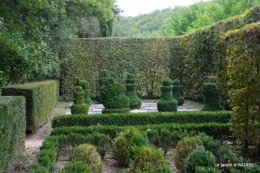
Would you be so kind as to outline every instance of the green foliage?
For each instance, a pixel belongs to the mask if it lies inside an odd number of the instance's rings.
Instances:
[[[130,128],[135,128],[141,131],[151,131],[155,132],[159,130],[157,129],[162,129],[167,130],[172,132],[175,131],[179,131],[174,134],[174,138],[178,139],[180,135],[177,133],[186,134],[194,131],[199,132],[203,132],[217,139],[222,139],[224,135],[230,136],[230,132],[229,131],[230,125],[226,123],[191,123],[183,124],[175,123],[177,124],[171,123],[165,123],[163,124],[159,124],[128,126],[120,126],[112,125],[104,126],[100,125],[90,126],[84,126],[78,127],[80,126],[64,127],[57,127],[52,131],[52,135],[58,135],[63,134],[67,135],[73,133],[81,134],[83,135],[90,134],[95,132],[99,133],[103,133],[110,136],[111,138],[115,138],[119,132],[124,131]],[[150,139],[156,139],[158,135],[158,133],[152,133],[149,138]]]
[[[61,173],[70,173],[74,172],[83,173],[83,172],[86,173],[94,173],[90,167],[85,163],[80,161],[75,161],[77,162],[72,162],[65,164],[64,168],[62,169]]]
[[[118,136],[114,139],[112,146],[112,150],[113,156],[119,163],[125,166],[129,166],[130,162],[134,159],[134,154],[133,147],[136,146],[140,146],[144,145],[147,146],[148,144],[146,139],[141,135],[140,131],[136,129],[130,128],[130,129],[120,132]]]
[[[166,173],[171,173],[172,171],[168,164],[166,159],[163,154],[163,152],[159,150],[155,147],[154,146],[150,147],[144,146],[140,146],[138,147],[136,146],[132,148],[135,155],[135,157],[133,161],[131,163],[129,167],[130,167],[130,173],[144,172],[155,173],[161,172]]]
[[[78,78],[77,81],[76,86],[81,86],[83,88],[84,92],[84,103],[88,104],[89,106],[91,103],[90,92],[90,88],[89,83],[82,78]]]
[[[46,139],[43,143],[41,149],[40,147],[41,150],[38,156],[39,162],[39,166],[38,164],[33,167],[32,172],[53,172],[56,168],[56,163],[57,157],[62,149],[62,148],[67,147],[76,146],[80,144],[89,143],[90,143],[99,147],[98,148],[106,146],[103,144],[108,144],[109,140],[109,136],[102,134],[93,132],[92,134],[83,135],[79,134],[72,133],[68,135],[51,136],[47,138]]]
[[[11,173],[13,170],[17,161],[18,157],[25,149],[25,144],[24,146],[25,140],[26,123],[25,108],[25,98],[20,96],[16,97],[6,96],[2,97],[0,97],[0,120],[1,124],[0,133],[0,172],[2,172]]]
[[[111,113],[111,110],[113,113],[113,109],[115,109],[115,113],[118,113],[118,109],[124,109],[121,111],[125,112],[125,111],[129,106],[129,98],[123,94],[125,88],[123,84],[118,83],[114,81],[114,78],[110,77],[108,77],[105,82],[105,84],[101,87],[100,96],[102,99],[103,104],[105,108],[103,112],[102,110],[102,113],[107,113],[105,112]],[[130,109],[128,109],[128,112],[130,112]],[[110,109],[110,111],[106,111],[109,109]]]
[[[168,77],[169,69],[169,45],[166,38],[151,38],[147,39],[135,38],[109,38],[104,39],[101,38],[97,39],[72,39],[71,42],[72,46],[63,50],[60,54],[62,72],[61,70],[61,95],[63,95],[66,100],[71,100],[75,86],[76,80],[75,76],[81,76],[90,83],[92,98],[96,95],[99,89],[97,81],[99,80],[98,77],[103,69],[107,69],[113,78],[120,83],[124,83],[125,77],[129,72],[136,74],[137,89],[137,93],[143,96],[154,97],[159,96],[160,90],[160,85],[162,78]]]
[[[98,149],[93,145],[89,144],[81,144],[73,149],[71,154],[70,155],[70,160],[74,162],[76,161],[78,162],[82,162],[88,165],[94,172],[98,173],[102,173],[103,169],[103,163],[101,159],[101,157],[96,150]]]
[[[36,82],[32,82],[24,84],[18,85],[13,85],[2,88],[2,95],[5,96],[9,95],[10,96],[24,96],[26,99],[26,129],[29,131],[33,131],[37,129],[43,125],[50,120],[51,114],[51,112],[56,105],[59,97],[59,81],[55,80],[45,80],[47,81]]]
[[[177,112],[178,102],[178,101],[173,98],[172,93],[172,80],[168,78],[166,78],[162,80],[163,87],[162,85],[161,90],[162,93],[161,98],[157,103],[157,108],[159,112]]]
[[[198,136],[202,142],[202,144],[205,148],[205,150],[209,151],[215,155],[217,154],[217,152],[221,145],[220,146],[220,141],[218,140],[213,139],[213,137],[209,136],[204,133],[200,133]]]
[[[203,112],[202,110],[197,112],[163,112],[143,113],[139,113],[133,114],[129,113],[125,113],[111,114],[90,116],[84,115],[57,116],[54,117],[52,123],[52,128],[60,127],[64,126],[68,127],[73,126],[87,126],[99,124],[106,125],[116,125],[120,126],[133,125],[159,124],[168,123],[178,123],[182,124],[189,123],[205,123],[209,122],[228,123],[231,117],[231,112],[225,111],[213,112],[207,111]]]
[[[199,137],[184,137],[178,142],[175,150],[173,154],[174,154],[174,162],[177,169],[182,173],[186,172],[185,171],[184,163],[186,158],[190,155],[195,148],[196,150],[196,146],[202,145],[202,142]]]
[[[126,17],[120,16],[116,18],[118,19],[114,21],[114,28],[113,37],[133,37],[137,38],[138,37],[155,37],[162,36],[162,35],[160,31],[160,27],[165,24],[169,20],[170,16],[174,11],[170,8],[166,8],[168,9],[158,10],[154,11],[148,14],[141,14],[135,17]]]
[[[43,1],[35,0],[28,1],[22,0],[18,2],[15,0],[4,0],[0,2],[1,9],[0,20],[1,29],[0,54],[1,58],[0,69],[4,71],[8,78],[8,82],[17,83],[28,80],[40,80],[48,78],[58,78],[60,71],[58,55],[62,47],[68,46],[67,41],[68,38],[74,37],[83,14],[87,14],[90,16],[95,16],[98,21],[106,22],[114,17],[112,9],[114,2],[113,0],[109,0],[105,2],[101,1],[84,0],[78,1],[56,1],[54,2],[50,0]]]
[[[125,82],[126,82],[125,86],[127,90],[126,96],[128,97],[130,102],[129,104],[129,108],[132,109],[139,109],[141,106],[141,102],[142,104],[140,97],[139,99],[136,93],[136,88],[137,86],[135,82],[136,82],[134,74],[130,73],[127,76],[127,78]]]
[[[81,86],[77,86],[76,89],[75,94],[74,92],[75,98],[74,104],[71,107],[71,113],[74,114],[88,114],[89,106],[88,104],[84,103],[84,98],[85,92],[84,92],[82,87]]]
[[[216,169],[215,167],[208,167],[196,166],[195,169],[196,173],[221,173],[221,171]]]
[[[176,80],[173,80],[173,91],[172,89],[173,98],[178,101],[178,105],[180,106],[183,105],[184,101],[184,99],[181,95],[181,88],[180,81],[178,79],[174,79]]]
[[[203,86],[203,94],[205,98],[204,101],[204,106],[202,110],[205,111],[219,111],[223,110],[223,108],[220,103],[219,96],[219,87],[214,83],[204,83]]]
[[[190,153],[188,157],[184,160],[185,165],[184,167],[186,172],[191,173],[196,172],[196,168],[197,166],[206,167],[213,167],[216,161],[215,156],[210,152],[205,150],[204,146],[200,145],[202,146],[197,146],[197,148]]]
[[[100,91],[103,85],[104,85],[107,78],[110,77],[110,76],[107,70],[102,70],[99,76],[99,89]],[[102,97],[99,92],[98,94],[97,92],[96,98],[97,96],[97,100],[99,103],[103,103]]]
[[[228,69],[227,73],[229,78],[228,85],[230,88],[229,92],[230,98],[230,102],[233,108],[232,117],[231,121],[233,134],[238,140],[241,145],[246,148],[252,148],[254,152],[259,150],[259,146],[260,140],[254,137],[260,134],[258,126],[259,122],[260,122],[259,117],[259,90],[258,90],[260,75],[259,70],[260,62],[258,58],[259,56],[259,44],[258,39],[260,35],[259,28],[259,23],[255,23],[257,24],[252,24],[240,29],[229,32],[224,39],[227,45],[227,55],[226,59],[228,63]],[[259,7],[253,10],[255,11],[259,11]]]
[[[238,2],[234,0],[212,0],[214,1],[196,3],[188,7],[176,7],[173,9],[169,19],[160,29],[163,36],[176,36],[185,34],[190,33],[199,28],[215,24],[215,23],[232,16],[240,15],[244,13],[245,11],[258,4],[260,0],[254,0],[250,1],[246,0],[242,0]]]

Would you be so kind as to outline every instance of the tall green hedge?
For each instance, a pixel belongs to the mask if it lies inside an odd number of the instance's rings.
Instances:
[[[25,104],[25,98],[21,96],[2,96],[4,97],[0,97],[0,172],[8,173],[12,172],[14,168],[16,163],[17,163],[19,154],[25,150],[25,137],[26,127]]]
[[[235,136],[239,139],[239,143],[244,146],[242,147],[253,149],[253,152],[259,155],[260,147],[259,145],[260,141],[259,134],[260,136],[259,127],[259,122],[260,102],[259,98],[260,92],[259,88],[260,84],[260,22],[248,25],[243,28],[229,32],[227,34],[223,39],[227,45],[227,55],[226,59],[228,63],[228,68],[227,72],[229,79],[228,84],[230,88],[229,92],[230,98],[230,102],[233,107],[231,123],[234,137]]]
[[[45,124],[47,122],[48,122],[51,116],[51,112],[54,107],[55,107],[58,100],[59,94],[59,81],[55,80],[45,80],[47,81],[36,82],[32,82],[24,84],[18,85],[13,85],[2,88],[2,95],[5,96],[24,96],[26,99],[26,129],[29,131],[33,131]]]
[[[246,25],[260,20],[260,6],[256,6],[242,15],[233,17],[210,26],[197,30],[190,34],[176,37],[156,38],[123,38],[75,39],[71,40],[74,46],[60,53],[62,74],[61,75],[61,93],[67,100],[71,99],[73,94],[75,81],[77,76],[83,76],[91,83],[91,92],[94,97],[97,90],[97,83],[98,75],[102,69],[108,69],[113,77],[118,81],[122,83],[125,77],[128,72],[136,74],[137,84],[138,85],[137,92],[139,95],[152,97],[160,95],[160,81],[164,78],[179,79],[183,89],[183,93],[186,98],[190,98],[203,101],[202,86],[204,82],[213,82],[208,80],[208,76],[215,76],[216,82],[220,82],[222,86],[221,100],[223,104],[227,104],[229,86],[227,85],[228,77],[226,70],[227,65],[226,56],[226,43],[223,42],[221,37],[225,37],[227,31],[241,28]]]
[[[160,84],[162,79],[169,76],[169,68],[168,66],[170,58],[169,53],[169,46],[166,41],[166,38],[94,38],[89,39],[75,39],[71,40],[73,46],[61,52],[60,56],[61,62],[61,93],[67,101],[68,100],[72,99],[73,93],[77,76],[81,76],[90,83],[92,97],[95,96],[98,91],[98,76],[104,68],[109,71],[111,77],[115,78],[116,81],[123,84],[127,74],[132,73],[136,74],[138,88],[137,89],[137,94],[144,96],[151,96],[151,97],[160,95]]]

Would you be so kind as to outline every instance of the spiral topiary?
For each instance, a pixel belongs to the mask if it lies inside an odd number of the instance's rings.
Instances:
[[[180,81],[178,79],[174,79],[176,80],[173,80],[173,91],[172,89],[173,98],[177,100],[178,101],[178,105],[180,106],[184,104],[184,99],[181,95],[181,88]]]
[[[205,98],[204,99],[204,107],[201,109],[204,111],[218,111],[223,110],[223,108],[220,103],[219,95],[220,91],[219,88],[216,83],[204,83],[203,86],[203,94]]]
[[[80,77],[81,78],[77,78],[77,81],[76,86],[81,86],[83,89],[85,94],[84,95],[84,102],[89,105],[91,104],[90,91],[89,83],[87,81]]]
[[[101,98],[102,96],[102,101],[105,108],[102,111],[102,113],[128,113],[130,112],[129,105],[129,99],[127,96],[123,95],[124,91],[125,88],[123,84],[118,83],[114,81],[114,78],[110,77],[108,77],[105,82],[105,84],[101,87],[100,96]]]
[[[126,82],[125,86],[127,90],[127,93],[126,94],[130,101],[129,106],[130,109],[139,109],[141,106],[141,99],[137,96],[136,91],[136,82],[134,74],[130,73],[127,76],[127,78],[125,82]]]
[[[107,78],[110,77],[110,76],[107,70],[102,70],[99,76],[99,87],[100,91],[103,85],[104,85]],[[96,98],[99,103],[103,103],[103,99],[101,95],[99,94],[101,93],[97,93]]]
[[[173,98],[172,93],[172,80],[168,78],[164,78],[162,82],[163,86],[161,87],[161,91],[162,93],[161,98],[157,103],[157,108],[159,112],[172,112],[177,111],[178,103],[178,101]]]
[[[74,103],[71,107],[71,113],[74,114],[88,114],[89,106],[89,105],[84,103],[84,94],[85,94],[82,87],[77,85],[76,90],[74,94],[75,98]]]

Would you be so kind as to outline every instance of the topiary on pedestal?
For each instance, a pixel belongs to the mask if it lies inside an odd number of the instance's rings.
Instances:
[[[161,87],[161,91],[162,93],[161,98],[157,103],[157,108],[159,112],[172,112],[177,111],[178,103],[178,101],[173,98],[172,93],[172,80],[168,78],[164,78],[162,82],[163,86]]]
[[[110,77],[110,76],[107,70],[102,70],[100,75],[99,76],[99,87],[100,91],[103,85],[104,85],[107,78]],[[103,103],[102,98],[100,94],[101,93],[97,93],[96,98],[99,103]]]
[[[178,105],[180,106],[184,104],[184,99],[181,95],[181,88],[180,81],[178,79],[174,79],[176,80],[173,80],[173,88],[172,92],[173,98],[177,100],[178,101]]]
[[[124,91],[125,88],[123,84],[118,83],[114,81],[114,78],[110,77],[108,77],[105,82],[105,83],[101,88],[100,92],[100,96],[102,99],[103,104],[105,108],[102,111],[103,114],[108,113],[128,113],[130,112],[129,105],[129,99],[127,96],[123,95]]]
[[[80,77],[81,78],[77,78],[77,81],[76,86],[80,86],[82,87],[85,94],[84,95],[84,103],[85,103],[89,105],[91,104],[90,91],[89,83],[87,81]]]
[[[136,80],[134,74],[130,73],[127,76],[127,78],[125,82],[126,82],[125,86],[127,90],[127,93],[126,94],[130,101],[129,106],[130,109],[139,109],[141,106],[141,99],[137,96],[136,91]]]
[[[74,93],[75,98],[74,103],[71,107],[71,113],[74,114],[88,114],[89,106],[88,104],[84,103],[84,92],[82,87],[80,86],[76,86],[76,91]]]
[[[203,94],[205,98],[204,99],[204,107],[201,109],[204,111],[218,111],[223,110],[223,108],[220,103],[219,94],[220,94],[220,90],[217,84],[215,83],[204,83],[203,86]]]

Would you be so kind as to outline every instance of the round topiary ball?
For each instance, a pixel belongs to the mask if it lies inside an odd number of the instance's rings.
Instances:
[[[94,145],[90,144],[82,144],[74,148],[70,156],[70,160],[73,161],[80,161],[85,163],[93,170],[97,173],[102,173],[103,171],[103,163],[101,157],[97,151],[96,147]]]
[[[161,172],[166,173],[172,173],[172,171],[168,164],[167,160],[164,156],[162,151],[153,146],[152,147],[144,146],[138,147],[134,146],[133,149],[135,156],[134,160],[131,163],[129,167],[130,167],[130,173],[142,172],[153,173],[157,173]]]
[[[120,164],[127,167],[134,158],[134,154],[132,150],[133,146],[135,146],[148,145],[148,141],[146,139],[141,133],[139,130],[135,129],[129,129],[127,130],[119,133],[119,134],[113,141],[112,150],[113,156],[119,163]]]
[[[174,80],[173,81],[173,85],[180,85],[180,80],[176,79]]]
[[[164,86],[171,86],[172,84],[172,80],[170,78],[166,78],[162,80],[163,87]]]
[[[184,166],[184,162],[185,160],[194,149],[196,149],[197,146],[202,145],[202,142],[199,137],[183,137],[177,144],[176,148],[173,154],[174,156],[174,160],[173,158],[176,168],[182,173],[186,172],[185,171]]]

